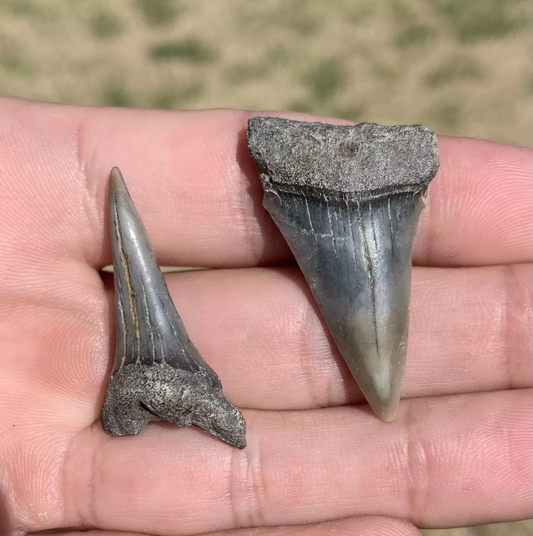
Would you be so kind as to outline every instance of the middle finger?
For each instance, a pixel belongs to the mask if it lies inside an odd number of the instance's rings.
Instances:
[[[308,288],[298,269],[290,267],[278,269],[258,268],[193,272],[167,275],[167,282],[177,308],[195,345],[221,378],[226,396],[240,407],[258,409],[306,409],[364,402],[364,398],[331,340]],[[494,390],[531,386],[532,364],[529,356],[531,311],[530,265],[457,269],[413,268],[410,335],[403,397],[436,396],[455,393]]]

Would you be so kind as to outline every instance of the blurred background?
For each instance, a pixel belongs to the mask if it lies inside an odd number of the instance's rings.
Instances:
[[[236,107],[254,109],[288,109],[363,121],[373,121],[387,124],[421,123],[440,133],[480,137],[517,144],[531,145],[531,1],[525,0],[115,0],[0,0],[0,93],[57,102],[100,105],[166,108]]]
[[[532,8],[530,0],[247,0],[0,0],[0,94],[64,103],[172,109],[226,107],[257,109],[287,109],[362,121],[371,121],[386,124],[421,123],[441,134],[481,137],[497,141],[532,146],[532,58],[531,35]],[[525,522],[485,527],[423,532],[428,536],[532,536],[533,523]]]

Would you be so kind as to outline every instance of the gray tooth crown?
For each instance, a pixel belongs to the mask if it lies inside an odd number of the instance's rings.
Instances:
[[[411,261],[414,237],[420,213],[424,206],[427,186],[436,173],[439,163],[435,134],[422,126],[383,126],[367,123],[351,126],[338,126],[292,121],[277,118],[253,117],[248,123],[248,146],[256,164],[265,193],[263,203],[286,239],[309,285],[335,343],[372,408],[383,421],[392,421],[398,406],[406,356],[409,315]]]
[[[114,436],[137,434],[150,421],[164,420],[179,426],[195,425],[232,446],[244,449],[246,425],[240,411],[224,397],[219,377],[204,360],[190,340],[172,301],[149,239],[119,170],[115,167],[111,173],[109,189],[109,216],[113,254],[115,289],[117,340],[115,361],[101,413],[102,426],[107,433]]]

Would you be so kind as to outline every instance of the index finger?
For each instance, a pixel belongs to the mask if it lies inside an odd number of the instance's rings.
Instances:
[[[246,145],[246,125],[249,117],[266,113],[229,110],[179,112],[75,107],[2,99],[0,109],[3,119],[0,125],[0,186],[3,192],[0,202],[2,229],[10,226],[16,231],[3,237],[22,247],[25,240],[41,237],[52,253],[71,256],[98,267],[112,263],[105,215],[108,175],[112,166],[119,166],[123,171],[133,198],[148,230],[161,263],[174,265],[229,266],[248,266],[286,262],[292,259],[286,243],[261,204],[263,192]],[[529,261],[531,254],[531,205],[530,186],[531,152],[527,149],[478,140],[439,138],[441,168],[430,188],[429,205],[422,217],[415,246],[414,263],[438,266],[479,265]],[[297,114],[282,114],[305,120],[336,121]],[[32,229],[32,236],[27,238],[27,229]]]

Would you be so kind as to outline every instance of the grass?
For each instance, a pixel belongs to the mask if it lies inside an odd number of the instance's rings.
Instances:
[[[483,75],[483,71],[476,63],[465,56],[459,55],[454,57],[430,71],[425,77],[425,82],[427,86],[434,88],[454,84],[461,81],[476,81],[481,79]]]
[[[403,48],[425,45],[432,40],[435,34],[435,30],[430,27],[431,26],[420,24],[411,24],[413,25],[408,25],[398,30],[394,41],[396,47]]]
[[[16,75],[29,76],[33,74],[34,72],[33,68],[24,60],[16,56],[8,54],[0,54],[0,68],[4,70],[10,74]]]
[[[309,69],[303,77],[303,82],[309,93],[312,98],[319,103],[323,103],[334,98],[345,86],[347,82],[347,75],[342,60],[338,58],[330,58],[321,61]]]
[[[228,67],[224,74],[226,80],[233,84],[238,85],[254,80],[260,79],[266,77],[269,71],[269,67],[267,63],[263,62],[236,62],[236,63]]]
[[[149,55],[151,59],[157,62],[164,61],[172,61],[176,60],[194,63],[203,63],[210,62],[216,58],[216,53],[211,47],[194,38],[181,41],[170,41],[152,45],[149,49]]]
[[[391,15],[395,23],[400,26],[405,25],[410,25],[417,22],[416,15],[416,11],[413,10],[409,2],[405,2],[405,0],[390,0],[388,7]]]
[[[333,116],[339,118],[349,120],[355,122],[361,122],[366,121],[365,114],[365,107],[362,105],[350,105],[352,106],[341,107],[335,108]]]
[[[123,86],[117,82],[110,82],[105,88],[102,94],[101,99],[103,104],[107,106],[118,107],[131,107],[135,105],[133,97],[130,94]]]
[[[530,26],[530,15],[524,18],[521,8],[524,3],[520,0],[427,0],[428,4],[447,20],[450,29],[461,43],[470,43],[488,39],[501,39],[519,30],[526,25]]]
[[[25,16],[30,15],[36,12],[38,8],[31,0],[0,0],[0,10],[2,9],[10,12],[18,16]]]
[[[355,25],[359,25],[367,21],[372,18],[375,14],[376,10],[376,3],[372,2],[367,2],[363,3],[357,2],[347,2],[345,5],[344,15],[350,23]]]
[[[158,91],[151,100],[150,105],[151,107],[159,109],[174,109],[184,107],[192,102],[200,96],[204,90],[204,85],[201,81],[196,81],[185,86],[177,88],[173,87],[168,87]]]
[[[120,36],[123,30],[123,23],[121,19],[110,13],[104,11],[100,11],[94,15],[91,21],[90,28],[93,35],[97,38],[102,39],[106,39]]]
[[[146,23],[151,26],[156,27],[170,25],[176,20],[183,10],[180,4],[174,0],[137,0],[137,6]]]
[[[307,0],[285,0],[279,9],[272,12],[273,18],[273,22],[286,27],[293,31],[303,38],[314,34],[320,27],[320,22],[315,12],[312,4]]]
[[[310,101],[300,100],[296,100],[292,102],[287,106],[288,110],[297,112],[306,113],[312,113],[316,111],[315,107]]]
[[[390,16],[395,27],[394,42],[394,46],[401,49],[414,46],[421,47],[428,44],[436,34],[436,28],[420,21],[419,13],[413,9],[409,2],[402,0],[391,0],[389,8],[390,10]]]
[[[431,114],[434,120],[440,124],[443,132],[452,132],[457,130],[460,126],[462,115],[460,106],[455,102],[445,102],[437,104]]]
[[[274,67],[287,65],[290,59],[290,55],[289,51],[286,46],[282,45],[276,45],[268,50],[265,56],[264,60],[267,65]]]
[[[398,82],[400,76],[397,64],[393,63],[386,62],[378,59],[373,61],[371,69],[373,76],[382,83],[392,86]]]

